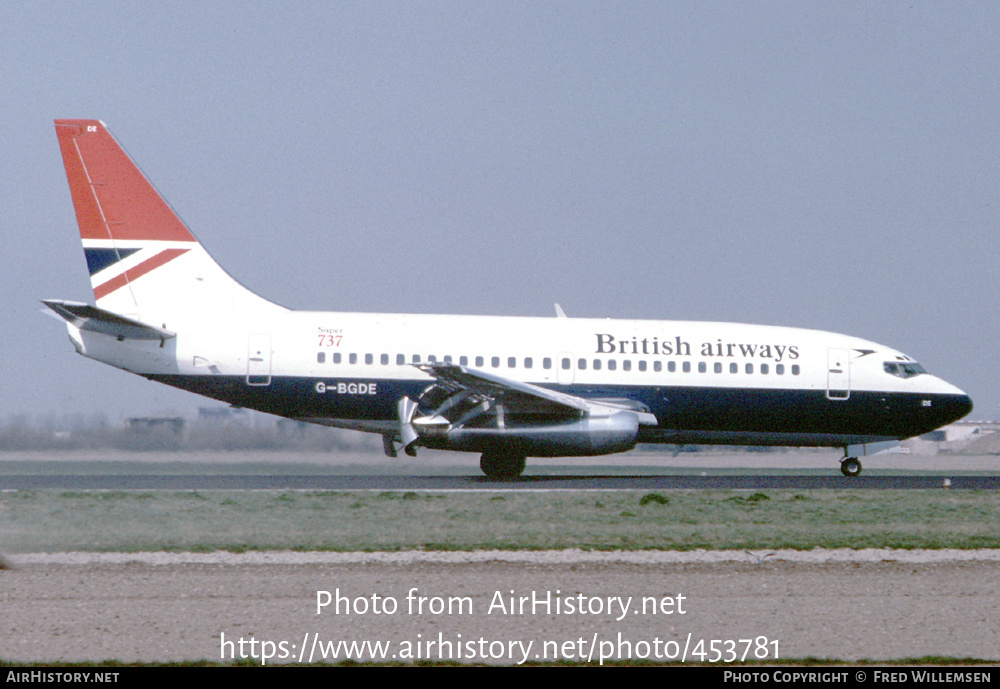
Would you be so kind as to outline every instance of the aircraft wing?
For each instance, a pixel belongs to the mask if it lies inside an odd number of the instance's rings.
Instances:
[[[449,363],[428,363],[415,365],[435,379],[439,385],[455,395],[472,396],[497,404],[502,404],[510,412],[563,414],[574,413],[581,416],[605,416],[626,411],[635,412],[641,425],[657,425],[655,416],[631,400],[591,400],[523,382]]]

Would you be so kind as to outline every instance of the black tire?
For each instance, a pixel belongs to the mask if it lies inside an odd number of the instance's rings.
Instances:
[[[524,456],[504,454],[484,453],[481,458],[480,463],[481,470],[488,478],[497,480],[517,478],[522,474],[526,465],[526,460]]]
[[[841,471],[844,476],[849,477],[854,477],[860,475],[862,470],[862,466],[859,460],[853,457],[847,457],[841,463]]]

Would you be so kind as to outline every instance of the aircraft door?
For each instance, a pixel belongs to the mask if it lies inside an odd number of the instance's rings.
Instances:
[[[850,350],[845,349],[829,348],[828,353],[828,377],[827,398],[833,400],[847,400],[850,395]]]
[[[557,382],[562,385],[573,384],[575,377],[575,365],[573,353],[568,352],[560,352],[556,360],[557,374]]]
[[[250,334],[248,340],[247,369],[247,385],[264,386],[271,384],[271,339],[269,334]]]

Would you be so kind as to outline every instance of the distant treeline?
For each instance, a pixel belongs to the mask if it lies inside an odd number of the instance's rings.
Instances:
[[[0,426],[0,451],[119,449],[129,451],[237,451],[260,450],[291,451],[381,451],[381,439],[374,435],[285,420],[264,419],[248,422],[189,421],[173,417],[149,417],[130,419],[122,423],[109,424],[101,417],[85,418],[81,416],[33,419],[23,416],[3,420]]]

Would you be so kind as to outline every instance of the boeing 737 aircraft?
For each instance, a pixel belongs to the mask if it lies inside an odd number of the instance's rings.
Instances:
[[[971,398],[899,351],[855,337],[813,330],[730,323],[566,318],[559,308],[553,318],[532,318],[292,311],[270,302],[242,287],[213,260],[99,120],[55,120],[56,128],[97,305],[53,299],[43,302],[67,321],[70,340],[80,354],[159,382],[242,407],[303,421],[382,434],[386,454],[415,454],[418,447],[482,453],[481,468],[489,478],[516,477],[524,470],[526,457],[589,456],[625,452],[642,443],[844,447],[841,471],[850,477],[861,472],[859,457],[957,420],[972,410]]]

